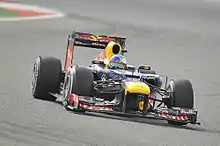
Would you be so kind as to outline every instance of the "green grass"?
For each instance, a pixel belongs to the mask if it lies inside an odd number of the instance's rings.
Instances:
[[[20,13],[18,12],[12,12],[9,10],[2,8],[0,8],[0,17],[11,17],[16,16]]]

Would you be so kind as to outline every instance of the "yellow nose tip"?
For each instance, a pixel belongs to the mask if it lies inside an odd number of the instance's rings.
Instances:
[[[150,93],[150,89],[148,85],[142,82],[137,82],[139,81],[135,82],[127,82],[126,85],[126,90],[130,93],[135,93],[149,95]]]

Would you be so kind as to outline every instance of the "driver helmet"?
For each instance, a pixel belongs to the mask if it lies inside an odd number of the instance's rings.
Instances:
[[[123,70],[127,69],[127,63],[126,58],[122,55],[117,54],[117,55],[112,56],[109,62],[108,67],[110,69],[123,69]]]

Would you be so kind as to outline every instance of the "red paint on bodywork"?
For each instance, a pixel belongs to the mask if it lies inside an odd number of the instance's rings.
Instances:
[[[97,58],[99,60],[103,60],[107,59],[106,52],[104,51],[100,53]]]
[[[72,104],[74,102],[74,98],[72,94],[70,94],[69,99],[70,104]]]
[[[73,46],[69,45],[68,46],[66,54],[65,66],[65,70],[69,70],[67,69],[71,66],[72,62],[74,49]]]
[[[73,104],[75,106],[73,107],[78,107],[79,101],[79,96],[75,94],[70,94],[69,99],[70,104]]]

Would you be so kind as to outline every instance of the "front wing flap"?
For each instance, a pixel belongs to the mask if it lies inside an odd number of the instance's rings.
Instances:
[[[180,122],[187,123],[196,124],[200,124],[197,121],[197,117],[198,111],[195,109],[179,108],[170,108],[172,109],[165,108],[162,108],[155,110],[155,113],[157,113],[157,116],[162,119],[166,119],[167,120]]]

